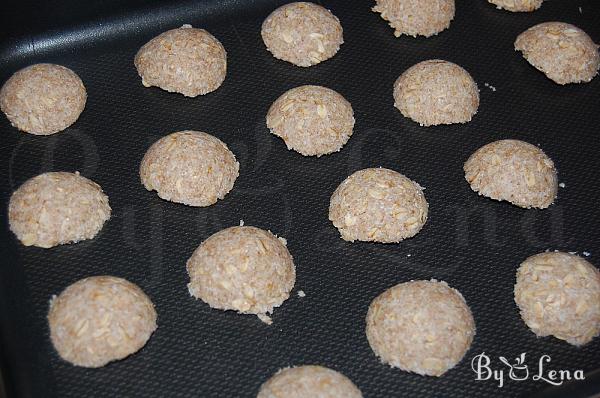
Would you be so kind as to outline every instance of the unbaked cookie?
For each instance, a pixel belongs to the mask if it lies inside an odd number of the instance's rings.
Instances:
[[[76,173],[60,172],[48,172],[29,179],[12,194],[9,204],[8,214],[10,228],[25,246],[35,246],[46,248],[93,238],[102,228],[105,222],[110,218],[111,212],[108,199],[98,184]]]
[[[338,51],[343,41],[343,30],[338,18],[328,10],[316,4],[308,2],[296,2],[281,6],[270,14],[262,24],[261,34],[268,51],[272,53],[274,57],[302,67],[308,67],[319,63],[333,57]]]
[[[69,286],[57,297],[52,297],[48,318],[52,343],[61,357],[74,365],[93,368],[103,366],[112,361],[123,359],[141,349],[146,343],[157,327],[157,315],[152,302],[138,286],[124,279],[111,276],[96,276],[80,280]]]
[[[553,161],[538,147],[519,140],[500,140],[485,145],[472,154],[464,165],[465,177],[473,190],[481,195],[500,201],[504,200],[524,208],[548,208],[556,198],[558,189],[557,174]]]
[[[266,313],[272,313],[273,309],[280,306],[288,297],[295,283],[295,267],[284,238],[277,237],[270,232],[255,227],[241,226],[228,228],[212,235],[199,246],[187,262],[187,269],[190,279],[188,288],[191,295],[201,299],[213,308],[236,311],[240,313],[255,314],[266,323],[272,323]]]
[[[479,104],[479,93],[476,83],[465,69],[451,62],[440,60],[427,60],[419,63],[406,70],[396,81],[394,85],[394,93],[395,107],[399,109],[402,114],[423,126],[427,126],[443,124],[464,123],[470,121],[477,111]]]
[[[388,21],[390,26],[395,29],[394,35],[398,37],[404,34],[415,37],[419,35],[428,37],[439,33],[448,28],[455,14],[455,0],[376,0],[376,4],[373,8],[373,11],[379,13],[384,20]]]
[[[409,372],[413,372],[423,375],[440,376],[453,367],[462,359],[472,342],[475,332],[475,324],[471,312],[462,295],[444,282],[432,281],[413,281],[399,284],[387,290],[375,299],[370,305],[366,319],[366,333],[370,346],[382,362]]]
[[[319,86],[306,85],[294,88],[286,92],[273,103],[268,112],[266,120],[267,126],[273,134],[282,138],[288,148],[296,151],[305,156],[320,156],[339,151],[346,143],[352,134],[355,121],[350,103],[342,96],[334,90]]]
[[[538,9],[542,4],[544,0],[488,0],[488,2],[495,5],[499,9],[504,9],[508,11],[515,12],[530,12]]]
[[[538,336],[545,336],[552,335],[571,344],[579,346],[587,343],[600,333],[600,271],[584,259],[576,255],[559,252],[548,252],[535,255],[528,258],[521,264],[517,272],[514,296],[523,320],[532,331]]]
[[[338,229],[343,239],[350,241],[370,241],[386,243],[398,242],[417,234],[426,222],[428,214],[428,204],[423,193],[423,188],[417,183],[395,171],[383,168],[369,168],[355,172],[341,183],[331,197],[329,209],[329,218]]]
[[[287,368],[280,370],[262,385],[258,393],[257,398],[362,398],[362,394],[352,381],[342,374],[326,367],[311,365],[307,365],[297,367]]]
[[[0,90],[0,107],[7,117],[12,125],[20,130],[37,135],[49,135],[63,130],[70,126],[77,120],[84,109],[87,98],[86,90],[79,76],[70,69],[63,66],[52,64],[35,64],[20,70],[11,76]]]
[[[166,91],[180,93],[188,97],[194,97],[212,92],[221,86],[226,77],[227,63],[227,54],[219,40],[205,30],[194,28],[190,25],[183,25],[182,27],[164,32],[151,40],[142,47],[135,56],[134,63],[142,80],[142,84],[147,87],[156,86]]]
[[[141,163],[140,170],[140,176],[142,183],[147,190],[155,190],[160,198],[178,203],[182,203],[191,206],[208,206],[213,204],[219,199],[223,199],[232,188],[239,174],[239,164],[236,160],[234,155],[221,140],[207,133],[187,130],[170,134],[160,139],[151,146],[146,153]]]
[[[600,67],[600,56],[598,52],[598,47],[585,32],[573,25],[560,22],[546,22],[534,26],[519,35],[515,42],[515,49],[522,52],[525,59],[536,68],[544,73],[548,78],[561,85],[572,83],[589,82],[596,76]]]

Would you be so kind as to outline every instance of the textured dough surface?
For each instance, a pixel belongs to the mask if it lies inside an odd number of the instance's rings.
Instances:
[[[369,343],[375,354],[385,363],[403,370],[423,375],[440,376],[453,367],[462,359],[472,342],[475,332],[475,324],[470,310],[461,294],[444,282],[432,281],[413,281],[399,284],[387,290],[375,299],[370,305],[366,319],[366,332]]]
[[[455,0],[376,0],[376,5],[371,9],[375,12],[380,13],[382,18],[387,21],[394,30],[394,35],[398,37],[404,34],[415,37],[419,35],[428,37],[439,33],[448,28],[455,15]]]
[[[519,35],[515,42],[515,49],[522,52],[524,57],[529,63],[542,72],[549,78],[558,84],[589,82],[596,76],[600,67],[600,56],[598,52],[598,47],[584,31],[571,24],[559,22],[546,22],[534,26]]]
[[[319,86],[306,85],[294,88],[286,92],[273,103],[268,112],[266,120],[267,126],[273,134],[282,138],[289,149],[293,149],[305,156],[320,156],[338,151],[346,144],[353,132],[355,121],[350,103],[342,96],[334,90]]]
[[[329,209],[329,219],[339,231],[343,239],[350,241],[370,241],[386,243],[396,243],[417,234],[426,222],[428,214],[428,204],[425,198],[420,185],[401,174],[392,170],[381,168],[369,168],[355,172],[341,183],[331,197]]]
[[[35,64],[18,71],[9,78],[0,90],[0,108],[5,114],[12,125],[20,130],[37,135],[49,135],[63,130],[70,126],[77,120],[84,109],[87,99],[87,93],[82,81],[76,73],[64,66],[52,64]]]
[[[262,320],[270,324],[270,319],[265,315],[278,307],[288,298],[295,283],[295,268],[292,257],[286,246],[286,240],[262,229],[248,226],[240,226],[225,229],[212,235],[200,244],[186,264],[190,280],[188,288],[191,295],[206,302],[210,307],[225,310],[231,310],[247,314],[257,314]]]
[[[142,183],[148,191],[155,190],[160,198],[174,202],[194,206],[204,207],[216,203],[218,199],[223,199],[232,188],[239,174],[239,165],[234,155],[220,139],[203,132],[187,130],[170,134],[160,139],[151,146],[145,154],[140,166],[140,176]]]
[[[283,369],[279,371],[261,386],[257,398],[362,398],[362,394],[352,381],[342,374],[331,369],[320,366],[310,365]]]
[[[600,273],[597,268],[584,259],[576,255],[559,252],[548,252],[535,255],[528,258],[521,264],[517,272],[514,294],[515,300],[519,308],[522,319],[537,336],[545,336],[552,335],[571,344],[578,346],[589,342],[600,333]]]
[[[122,359],[140,350],[146,343],[157,327],[157,315],[152,302],[138,286],[124,279],[111,276],[96,276],[80,280],[69,286],[58,296],[51,299],[48,319],[52,343],[61,357],[74,365],[86,367],[101,367],[109,362]]]
[[[495,5],[499,9],[504,9],[508,11],[515,12],[530,12],[538,9],[542,4],[544,0],[488,0],[488,2]]]
[[[62,244],[77,242],[95,237],[112,214],[108,199],[98,184],[76,173],[62,172],[48,172],[29,179],[14,192],[11,197],[8,210],[10,229],[25,246],[36,246],[44,248],[48,248]]]
[[[188,97],[194,97],[212,92],[221,86],[226,77],[227,65],[227,54],[219,40],[205,30],[194,28],[189,25],[183,25],[182,27],[164,32],[151,40],[142,47],[135,56],[134,63],[145,87],[156,86],[169,92],[176,92]]]
[[[409,118],[423,126],[427,126],[443,124],[464,123],[470,121],[477,111],[479,104],[479,92],[476,83],[467,71],[461,67],[451,62],[440,60],[427,60],[419,63],[406,70],[396,81],[394,85],[394,93],[395,107],[399,109],[404,116]]]
[[[296,2],[281,6],[271,13],[262,24],[261,35],[268,51],[272,53],[274,57],[302,67],[312,66],[331,58],[337,53],[343,41],[343,30],[338,18],[328,10],[316,4],[308,2]]]
[[[558,188],[557,173],[553,162],[540,148],[525,142],[517,140],[500,140],[485,145],[472,154],[464,165],[465,177],[473,190],[481,195],[500,201],[504,200],[524,208],[547,208],[552,204],[557,195]]]

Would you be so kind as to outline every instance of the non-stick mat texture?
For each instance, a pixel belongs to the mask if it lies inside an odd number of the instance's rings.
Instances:
[[[104,187],[114,213],[96,239],[46,250],[22,246],[9,231],[4,209],[0,280],[3,367],[11,389],[23,396],[155,396],[252,397],[271,374],[289,365],[322,364],[350,376],[367,397],[431,396],[518,396],[548,386],[540,381],[506,381],[502,389],[493,381],[476,381],[470,363],[474,356],[485,351],[501,369],[497,356],[514,358],[525,351],[533,372],[542,353],[552,356],[551,368],[590,371],[600,365],[600,338],[580,349],[553,338],[536,338],[519,317],[512,293],[516,268],[528,256],[549,249],[591,253],[590,261],[600,266],[598,179],[600,142],[598,137],[600,77],[588,84],[559,86],[547,79],[513,50],[514,37],[527,28],[542,21],[559,20],[578,25],[600,43],[600,5],[593,1],[549,0],[535,13],[515,14],[498,10],[483,0],[459,1],[451,28],[432,38],[397,38],[379,15],[370,12],[371,1],[323,1],[342,21],[345,43],[335,58],[305,70],[275,59],[264,48],[259,32],[263,18],[281,2],[249,1],[247,13],[206,3],[211,13],[181,13],[186,18],[128,21],[114,37],[72,38],[73,29],[63,28],[64,36],[48,37],[43,46],[3,48],[1,82],[17,69],[34,62],[54,62],[68,66],[80,75],[88,91],[87,109],[69,130],[45,138],[18,132],[1,117],[2,205],[5,210],[11,192],[30,177],[51,170],[79,171]],[[464,294],[478,326],[474,343],[460,364],[440,378],[422,377],[382,365],[369,348],[364,332],[366,311],[372,299],[387,288],[406,280],[434,278],[444,280]],[[274,314],[272,327],[254,317],[215,310],[188,295],[185,262],[201,241],[223,228],[239,224],[240,220],[286,237],[297,268],[297,283],[291,297]],[[49,341],[46,317],[49,298],[82,277],[102,274],[121,276],[139,285],[152,298],[158,312],[158,330],[139,353],[100,369],[80,369],[60,360]],[[425,186],[431,217],[419,235],[397,245],[343,242],[327,216],[329,196],[345,177],[361,168],[380,166],[395,169]],[[226,142],[240,161],[240,176],[228,197],[209,208],[193,208],[167,202],[142,187],[138,174],[139,163],[149,145],[163,135],[186,128],[209,132]],[[492,140],[515,137],[539,145],[557,163],[561,187],[557,202],[545,211],[526,210],[480,197],[471,191],[463,176],[462,164],[474,150]],[[222,87],[212,94],[192,99],[143,86],[132,63],[137,49],[158,32],[188,23],[209,29],[228,49],[228,75]],[[302,157],[266,130],[265,115],[271,103],[284,91],[302,84],[320,84],[337,90],[351,102],[357,119],[354,135],[341,152],[319,158]],[[392,85],[399,74],[411,65],[429,58],[447,59],[468,69],[481,90],[481,105],[472,122],[462,125],[424,128],[403,117],[393,106]]]

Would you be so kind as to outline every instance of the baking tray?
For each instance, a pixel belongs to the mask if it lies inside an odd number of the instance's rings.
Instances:
[[[341,19],[345,41],[336,57],[308,70],[275,59],[265,50],[260,35],[261,22],[282,1],[106,1],[88,2],[5,2],[1,7],[0,81],[5,81],[15,70],[35,62],[54,62],[68,66],[79,74],[88,90],[88,105],[77,122],[64,132],[42,138],[18,132],[0,117],[2,232],[0,280],[1,362],[10,397],[152,396],[252,397],[269,376],[284,366],[319,363],[345,373],[370,397],[423,396],[522,396],[550,386],[542,381],[506,381],[501,389],[495,381],[476,381],[470,361],[484,351],[501,370],[498,355],[513,359],[525,351],[532,372],[542,354],[549,354],[552,362],[546,368],[591,371],[600,366],[600,337],[580,349],[553,338],[536,338],[521,321],[512,294],[516,268],[527,256],[549,249],[591,253],[590,261],[600,265],[599,223],[600,77],[588,84],[560,86],[545,78],[512,49],[517,34],[540,21],[558,20],[574,23],[600,43],[600,4],[592,0],[549,0],[535,13],[517,14],[497,10],[483,0],[457,0],[456,17],[449,30],[431,38],[395,38],[387,24],[370,10],[372,1],[322,1]],[[369,348],[364,332],[364,319],[370,301],[387,288],[405,280],[434,278],[444,280],[464,294],[478,326],[474,344],[459,365],[440,378],[423,377],[381,365]],[[189,296],[184,263],[201,241],[222,228],[239,224],[240,220],[286,237],[298,270],[293,296],[274,312],[272,327],[254,317],[214,310]],[[78,279],[97,274],[119,275],[139,285],[152,298],[158,312],[158,330],[139,353],[99,369],[76,368],[59,359],[49,340],[46,318],[49,298]],[[113,216],[94,240],[47,250],[22,246],[8,230],[5,210],[11,192],[31,176],[50,170],[78,171],[100,184],[109,197]],[[346,176],[359,169],[376,165],[396,169],[425,186],[431,217],[419,235],[397,245],[344,242],[327,218],[329,195]],[[228,197],[209,208],[193,208],[166,202],[144,189],[138,178],[138,164],[149,145],[163,135],[188,128],[209,132],[226,142],[240,161],[240,176]],[[476,196],[463,179],[462,164],[474,150],[490,141],[513,137],[539,145],[556,162],[562,187],[556,203],[545,211],[525,210]],[[206,28],[222,42],[228,53],[228,75],[222,87],[209,95],[192,99],[142,86],[132,61],[138,48],[157,33],[186,23]],[[340,153],[308,159],[286,149],[281,139],[269,134],[264,119],[270,104],[283,92],[301,84],[320,84],[337,90],[351,102],[357,119],[354,135]],[[403,117],[393,106],[392,85],[401,72],[417,62],[432,58],[446,59],[467,68],[482,91],[479,112],[469,124],[424,128]],[[589,391],[598,391],[598,378],[588,380]]]

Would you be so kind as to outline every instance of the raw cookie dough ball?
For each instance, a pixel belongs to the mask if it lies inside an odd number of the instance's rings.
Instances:
[[[188,97],[194,97],[212,92],[221,86],[226,76],[227,62],[225,49],[219,41],[206,30],[194,28],[189,25],[183,25],[181,28],[170,30],[159,35],[148,42],[139,50],[135,57],[134,63],[141,78],[143,85],[147,87],[156,86],[169,92],[176,92]]]
[[[66,288],[58,297],[54,296],[51,301],[48,319],[52,343],[61,357],[74,365],[93,368],[103,366],[112,361],[123,359],[141,349],[146,343],[157,327],[157,315],[152,302],[138,286],[124,279],[110,276],[96,276],[80,280]]]
[[[349,241],[370,241],[386,243],[396,243],[417,234],[426,222],[428,213],[428,204],[422,192],[423,188],[417,183],[395,171],[382,168],[369,168],[355,172],[341,183],[331,197],[329,209],[329,218],[338,229],[343,239]]]
[[[524,208],[546,208],[552,204],[557,195],[558,186],[557,179],[557,172],[553,162],[540,148],[525,142],[517,140],[500,140],[485,145],[472,154],[464,165],[465,177],[473,190],[481,195],[500,201],[504,200]]]
[[[234,310],[240,313],[257,314],[261,320],[270,324],[271,320],[265,313],[272,313],[274,307],[279,307],[288,297],[295,283],[295,268],[292,257],[286,247],[286,239],[278,238],[269,231],[247,226],[228,228],[212,235],[199,246],[187,262],[187,270],[191,280],[188,286],[191,295],[206,302],[210,307],[225,310]]]
[[[261,34],[268,51],[272,53],[274,57],[302,67],[308,67],[319,63],[333,57],[338,51],[343,41],[343,30],[338,18],[328,10],[318,5],[307,2],[295,2],[280,7],[271,13],[262,24]]]
[[[538,336],[545,336],[552,335],[571,344],[578,346],[587,343],[600,333],[600,272],[594,266],[584,259],[575,255],[559,252],[548,252],[535,255],[528,258],[522,263],[517,272],[516,283],[514,290],[515,301],[519,308],[523,320],[532,331]]]
[[[269,109],[266,120],[267,126],[273,134],[282,138],[289,149],[293,149],[305,156],[319,156],[339,151],[346,143],[352,134],[355,121],[351,104],[342,96],[334,90],[319,86],[306,85],[291,89],[278,98]]]
[[[219,199],[223,199],[228,192],[232,189],[235,181],[239,174],[239,164],[236,160],[234,155],[221,140],[207,133],[187,130],[168,135],[160,139],[151,146],[146,153],[141,163],[140,172],[141,181],[147,190],[155,190],[160,198],[174,202],[194,206],[202,207],[212,205]]]
[[[586,33],[575,26],[566,23],[556,22],[546,22],[534,26],[519,35],[515,42],[515,49],[522,52],[526,60],[536,68],[544,73],[548,78],[561,85],[572,83],[589,82],[595,77],[600,66],[600,57],[598,51],[598,47]]]
[[[488,2],[495,5],[499,9],[504,9],[508,11],[515,12],[530,12],[538,9],[542,4],[544,0],[488,0]]]
[[[372,10],[379,13],[384,20],[388,21],[390,26],[395,29],[394,35],[398,37],[404,34],[415,37],[419,35],[428,37],[439,33],[449,27],[455,13],[455,0],[376,0],[376,4]]]
[[[263,384],[260,389],[257,398],[306,398],[310,397],[319,398],[362,398],[361,391],[354,385],[352,381],[342,374],[326,367],[311,365],[283,369],[279,371]]]
[[[14,192],[10,199],[8,212],[10,228],[25,246],[35,246],[46,248],[93,238],[102,228],[104,223],[110,218],[111,210],[107,197],[96,183],[76,173],[62,172],[48,172],[29,179]]]
[[[87,97],[86,90],[79,76],[71,70],[63,66],[52,64],[35,64],[20,70],[11,76],[0,91],[0,107],[12,125],[20,130],[37,135],[49,135],[64,130],[75,122],[84,109]]]
[[[409,372],[413,372],[423,375],[440,376],[453,367],[462,359],[472,342],[475,332],[475,325],[471,312],[462,295],[444,282],[432,281],[413,281],[399,284],[387,290],[375,299],[370,305],[366,319],[366,333],[370,346],[382,362]]]
[[[399,109],[402,114],[423,126],[427,126],[443,124],[464,123],[470,121],[477,111],[479,104],[479,93],[476,83],[465,69],[451,62],[440,60],[427,60],[419,63],[406,70],[396,81],[394,85],[394,93],[395,107]]]

